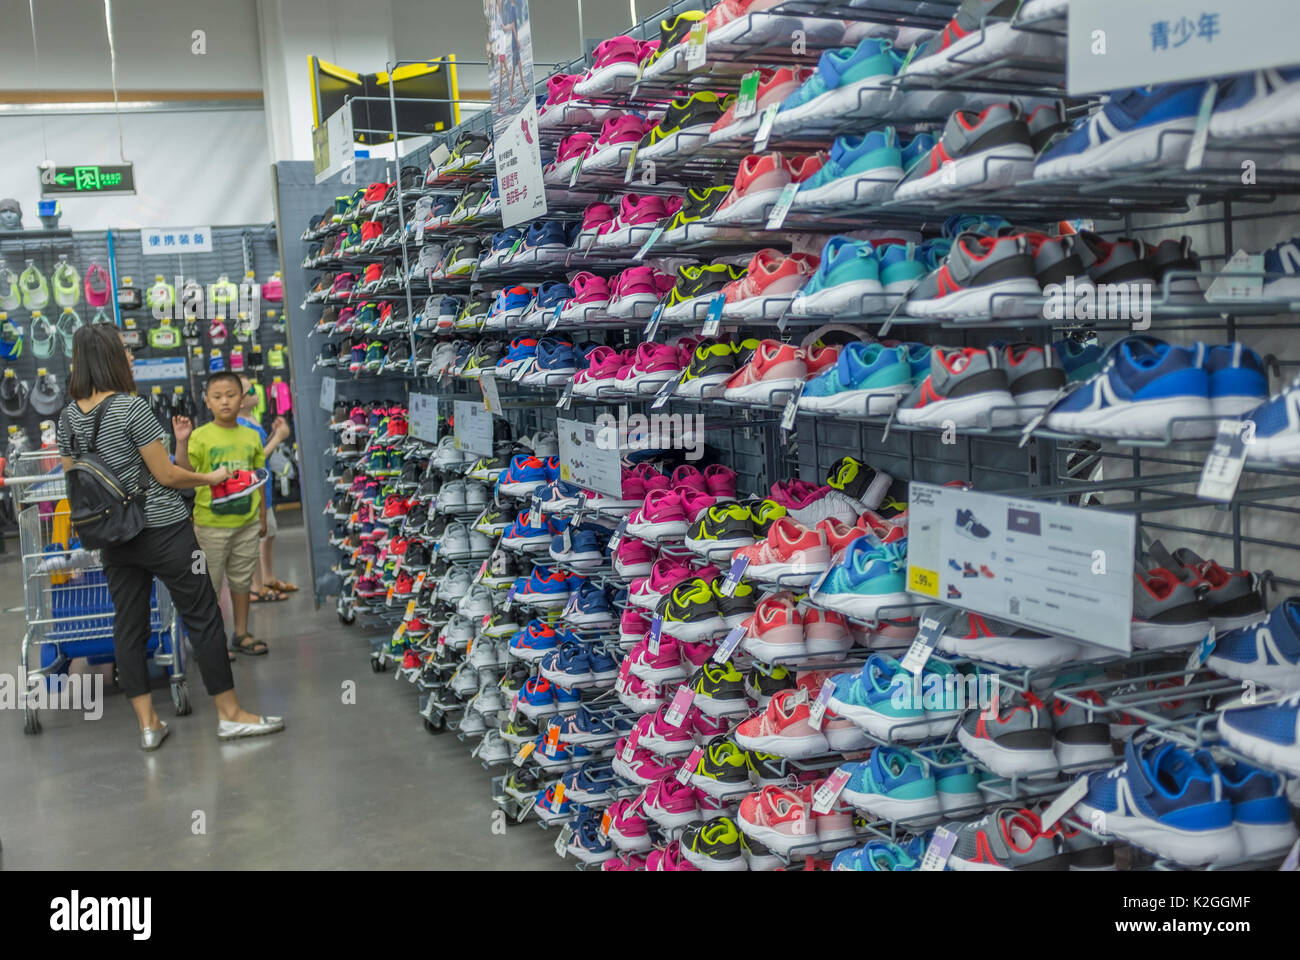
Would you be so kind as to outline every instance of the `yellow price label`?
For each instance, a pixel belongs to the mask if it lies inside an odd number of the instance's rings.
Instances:
[[[567,482],[571,480],[571,473],[570,466],[566,463],[562,463],[560,468],[561,480]]]
[[[937,598],[939,594],[939,575],[936,571],[913,567],[909,567],[909,582],[908,586],[910,591]]]
[[[405,617],[409,618],[413,615],[416,605],[416,601],[413,599],[408,602],[405,611]]]

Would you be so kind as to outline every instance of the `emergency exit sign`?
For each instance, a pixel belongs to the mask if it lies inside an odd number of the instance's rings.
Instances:
[[[77,165],[38,167],[42,196],[135,195],[133,164],[127,163],[116,165]]]

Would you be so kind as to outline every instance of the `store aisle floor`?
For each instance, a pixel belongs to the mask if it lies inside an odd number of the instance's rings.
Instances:
[[[287,602],[254,606],[253,629],[272,649],[266,658],[241,658],[234,666],[237,690],[249,709],[286,716],[287,730],[275,736],[223,745],[216,740],[214,711],[196,673],[191,675],[192,716],[176,718],[164,680],[154,692],[159,715],[172,726],[172,734],[157,753],[141,753],[134,719],[120,692],[107,684],[102,719],[87,722],[80,713],[45,712],[40,736],[24,736],[21,712],[0,709],[0,866],[10,869],[160,868],[165,869],[572,869],[553,852],[554,834],[530,822],[495,831],[488,774],[453,734],[431,736],[423,730],[414,686],[370,671],[365,631],[340,625],[331,606],[315,612],[309,594],[303,530],[282,513],[276,573],[304,588]],[[9,627],[0,630],[0,674],[17,675],[22,596],[13,552],[0,559],[0,604]],[[342,703],[346,681],[355,681],[355,705]]]

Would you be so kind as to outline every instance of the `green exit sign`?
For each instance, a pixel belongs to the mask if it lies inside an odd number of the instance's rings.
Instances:
[[[38,167],[42,196],[131,195],[136,193],[132,163],[115,165],[77,165]]]

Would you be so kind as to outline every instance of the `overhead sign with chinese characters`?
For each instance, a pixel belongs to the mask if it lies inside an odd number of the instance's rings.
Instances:
[[[1147,85],[1199,79],[1293,64],[1297,60],[1294,37],[1287,28],[1261,29],[1261,25],[1284,25],[1293,22],[1296,10],[1294,0],[1252,0],[1248,3],[1204,0],[1070,0],[1068,24],[1068,91],[1073,96]]]
[[[208,226],[173,228],[142,228],[141,233],[142,255],[171,255],[189,253],[213,253],[212,229]]]
[[[533,50],[528,0],[500,0],[486,5],[491,56],[490,87],[493,115],[494,151],[503,225],[508,227],[543,216],[547,209],[538,131],[538,121],[534,91]]]
[[[133,167],[131,163],[113,165],[101,165],[91,164],[62,166],[52,165],[38,168],[42,197],[57,197],[103,195],[135,195]]]

